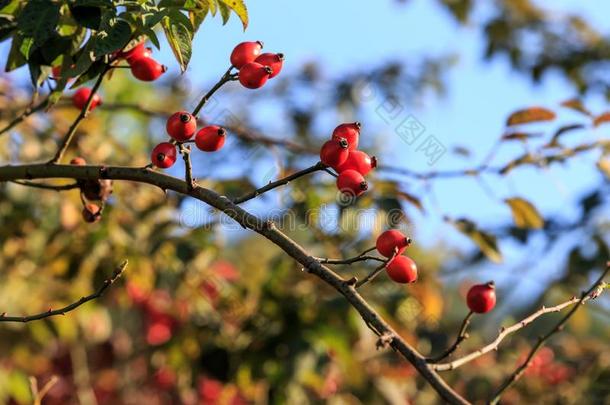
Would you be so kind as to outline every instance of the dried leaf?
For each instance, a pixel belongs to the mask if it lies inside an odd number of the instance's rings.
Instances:
[[[544,220],[535,207],[535,206],[528,201],[522,198],[515,197],[515,198],[504,199],[511,209],[515,225],[520,228],[526,228],[539,229],[544,226]]]
[[[446,217],[445,220],[453,225],[462,233],[470,238],[479,248],[486,257],[493,262],[498,263],[502,262],[502,255],[497,244],[497,240],[495,236],[479,229],[475,223],[467,219],[462,218],[455,220]]]
[[[534,122],[549,121],[555,119],[556,115],[553,111],[542,107],[530,107],[530,108],[519,110],[513,113],[508,117],[507,122],[508,127],[509,126],[530,123]]]
[[[594,127],[597,127],[602,124],[610,122],[610,112],[606,112],[594,118],[593,123]]]
[[[570,99],[563,102],[561,104],[562,107],[565,107],[584,114],[588,116],[592,116],[592,114],[584,105],[580,99],[574,98],[575,99]]]
[[[610,180],[610,157],[606,156],[604,157],[603,155],[597,163],[597,166],[600,171]]]

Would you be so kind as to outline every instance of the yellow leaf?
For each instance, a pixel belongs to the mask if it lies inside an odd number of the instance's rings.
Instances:
[[[460,219],[454,220],[449,218],[445,218],[445,221],[449,222],[465,235],[469,237],[479,248],[484,255],[490,260],[496,263],[499,263],[503,261],[502,255],[497,244],[497,240],[495,236],[479,229],[478,228],[475,223],[467,219]]]
[[[610,157],[603,157],[597,162],[597,166],[600,171],[609,179],[610,179]]]
[[[527,200],[520,198],[510,198],[505,200],[511,209],[515,225],[520,228],[530,228],[537,229],[542,228],[544,224],[544,220],[541,216],[536,208]]]
[[[249,22],[247,8],[243,0],[219,0],[220,3],[224,4],[232,10],[240,19],[242,23],[244,30],[247,28]]]
[[[527,123],[545,121],[550,121],[556,118],[556,114],[552,111],[542,107],[530,107],[530,108],[519,110],[513,113],[508,117],[507,122],[508,126],[523,124]]]

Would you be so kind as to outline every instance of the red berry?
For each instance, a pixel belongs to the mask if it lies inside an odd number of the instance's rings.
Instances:
[[[82,215],[84,220],[89,223],[93,223],[98,222],[101,218],[101,209],[98,205],[91,203],[87,203],[89,204],[86,204],[82,211]]]
[[[386,231],[379,235],[376,241],[376,248],[380,254],[386,257],[392,257],[396,251],[396,255],[400,255],[406,248],[411,242],[410,238],[406,237],[403,233],[395,229],[391,229]]]
[[[157,145],[153,150],[151,154],[151,160],[154,166],[161,168],[168,168],[172,166],[175,162],[177,158],[177,154],[176,147],[174,144],[168,142],[164,142]]]
[[[257,57],[254,61],[255,62],[259,63],[264,66],[268,66],[274,71],[270,74],[270,78],[276,77],[280,72],[282,68],[284,59],[284,55],[281,53],[276,54],[274,53],[263,53]]]
[[[235,68],[240,69],[246,64],[254,61],[260,54],[264,44],[260,41],[255,41],[253,42],[243,42],[237,45],[233,50],[231,54],[230,59],[231,63]]]
[[[86,87],[82,87],[77,90],[74,94],[72,99],[73,105],[77,108],[82,110],[86,105],[92,91],[91,89]],[[91,103],[89,111],[93,111],[97,106],[102,104],[101,97],[96,93],[93,97]]]
[[[368,188],[368,184],[361,174],[354,170],[347,170],[339,174],[336,181],[337,187],[342,193],[347,194],[354,196],[359,196],[365,192]]]
[[[340,173],[346,170],[355,170],[364,176],[377,166],[377,162],[375,157],[371,157],[364,152],[357,150],[351,150],[349,153],[347,158],[344,163],[341,164],[335,169]]]
[[[153,81],[160,77],[167,69],[164,65],[160,64],[152,58],[148,57],[142,57],[135,59],[131,59],[130,63],[131,71],[134,77],[140,80],[145,81]]]
[[[357,148],[359,141],[359,137],[361,124],[358,121],[353,123],[345,123],[338,126],[333,130],[332,138],[345,138],[348,142],[350,150],[354,150]]]
[[[145,47],[144,43],[142,42],[127,51],[119,53],[119,57],[126,59],[129,63],[143,57],[148,58],[152,55],[152,49]]]
[[[344,139],[333,139],[324,143],[320,151],[320,159],[322,163],[333,168],[338,166],[345,162],[349,154],[348,145],[347,141]]]
[[[386,266],[386,270],[390,278],[394,281],[398,283],[412,283],[416,281],[418,277],[418,273],[416,264],[413,260],[406,256],[397,256],[389,262]]]
[[[203,151],[210,152],[218,151],[225,144],[226,133],[225,129],[219,126],[214,125],[210,125],[203,128],[199,130],[195,138],[195,143],[198,148]]]
[[[467,294],[467,305],[472,312],[479,313],[486,313],[492,310],[496,303],[496,298],[495,285],[492,281],[487,283],[475,285],[471,287]]]
[[[87,164],[85,159],[81,157],[74,157],[74,158],[70,160],[70,164],[73,165],[83,166]]]
[[[166,122],[166,130],[170,137],[177,141],[182,142],[189,140],[195,133],[197,128],[196,117],[185,111],[180,111],[171,115]]]
[[[51,77],[56,80],[60,80],[61,78],[61,65],[56,66],[52,67],[52,70]]]
[[[266,82],[270,76],[272,72],[271,68],[260,64],[255,62],[251,62],[246,64],[240,69],[239,76],[239,80],[242,85],[247,88],[252,89],[256,89],[262,87]]]

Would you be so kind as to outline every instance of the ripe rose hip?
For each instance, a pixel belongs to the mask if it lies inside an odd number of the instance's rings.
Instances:
[[[264,44],[260,41],[252,41],[250,42],[243,42],[237,45],[233,50],[231,54],[230,59],[231,63],[235,68],[240,69],[246,64],[254,61],[260,54]]]
[[[246,64],[240,69],[239,76],[239,80],[242,85],[247,88],[252,89],[257,89],[263,86],[267,81],[273,71],[270,67],[261,65],[261,64],[255,62],[251,62]]]
[[[283,66],[284,56],[282,53],[263,53],[257,57],[254,61],[255,62],[259,63],[264,66],[268,66],[274,71],[270,74],[270,78],[276,77],[280,72]]]
[[[87,203],[84,207],[82,211],[82,215],[84,220],[89,223],[93,223],[98,222],[101,218],[101,209],[98,205],[91,203]]]
[[[362,175],[356,171],[352,170],[347,170],[339,174],[336,181],[337,187],[342,193],[354,196],[359,196],[365,192],[368,188],[368,184]]]
[[[136,59],[132,59],[130,62],[131,71],[134,77],[140,80],[145,81],[153,81],[160,77],[164,73],[167,71],[167,67],[159,63],[151,57],[141,57]]]
[[[83,166],[87,164],[85,159],[81,157],[75,157],[69,161],[71,165]]]
[[[320,153],[320,158],[321,162],[328,166],[335,168],[343,163],[347,158],[349,153],[347,140],[342,138],[340,139],[333,139],[325,142],[321,148]]]
[[[81,110],[85,107],[90,96],[92,91],[90,88],[84,87],[80,87],[74,94],[72,99],[73,105],[77,108]],[[96,93],[93,97],[91,103],[89,111],[93,111],[97,106],[102,104],[101,97]]]
[[[155,147],[151,153],[151,160],[154,166],[161,168],[168,168],[172,166],[175,162],[177,158],[176,146],[168,142],[164,142],[159,144]]]
[[[475,285],[471,287],[467,294],[467,305],[472,312],[479,313],[486,313],[492,310],[496,303],[496,298],[495,285],[492,281],[487,283]]]
[[[145,47],[144,43],[142,42],[127,51],[119,53],[119,57],[124,58],[129,63],[135,60],[143,57],[147,58],[152,55],[152,49]]]
[[[416,264],[413,260],[406,256],[397,256],[389,262],[386,266],[386,270],[390,278],[394,281],[398,283],[412,283],[416,281],[418,277],[418,273]]]
[[[386,257],[392,257],[397,249],[396,255],[400,255],[406,248],[411,242],[410,238],[406,237],[403,233],[395,229],[391,229],[386,231],[379,235],[376,241],[376,248],[380,254]]]
[[[358,121],[353,123],[347,123],[341,124],[334,129],[332,136],[332,138],[345,138],[348,142],[350,150],[354,150],[358,147],[361,124]]]
[[[171,137],[177,141],[182,142],[189,140],[195,133],[197,128],[196,117],[185,111],[180,111],[171,115],[166,122],[166,130],[170,137]]]
[[[199,130],[195,138],[195,143],[198,148],[203,151],[210,152],[218,151],[224,145],[226,137],[226,130],[219,126],[214,125],[210,125],[203,128]]]
[[[340,173],[346,170],[355,170],[364,176],[377,166],[377,162],[375,157],[371,157],[364,152],[357,150],[350,150],[345,162],[336,167],[336,171]]]

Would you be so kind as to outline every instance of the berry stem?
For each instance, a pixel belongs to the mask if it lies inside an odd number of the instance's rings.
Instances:
[[[344,264],[350,265],[356,262],[371,260],[377,261],[385,263],[385,258],[381,258],[374,256],[368,255],[366,254],[373,251],[377,248],[373,247],[368,249],[356,256],[346,259],[339,259],[319,258],[316,259],[322,264],[339,265],[346,265]]]
[[[469,337],[467,330],[474,312],[469,311],[462,323],[457,337],[454,343],[445,351],[441,354],[435,357],[427,358],[426,357],[426,361],[433,364],[441,361],[450,356],[459,347],[461,343]]]
[[[240,204],[244,202],[252,199],[258,196],[276,188],[287,184],[291,181],[317,171],[323,170],[327,167],[321,162],[319,162],[314,165],[310,167],[294,173],[288,176],[273,182],[271,182],[265,186],[252,191],[240,197],[235,198],[232,202],[235,204]]]
[[[108,288],[120,277],[127,266],[128,262],[125,260],[116,268],[112,276],[104,281],[97,291],[74,302],[62,308],[54,310],[48,310],[38,314],[26,316],[8,316],[5,314],[0,315],[0,322],[20,322],[24,323],[36,320],[38,320],[58,315],[63,315],[77,308],[87,302],[98,298],[102,296],[106,290]]]
[[[55,155],[51,160],[46,163],[51,164],[57,164],[61,159],[68,148],[75,134],[78,127],[84,118],[86,118],[90,109],[93,99],[102,83],[104,77],[113,67],[108,63],[100,74],[97,79],[88,98],[86,103],[75,120],[69,128],[60,145]]]
[[[376,268],[363,279],[357,282],[354,286],[354,288],[359,288],[364,285],[373,280],[379,273],[383,271],[389,262],[394,259],[397,255],[397,251],[395,251],[391,257],[386,260],[383,260],[383,263]]]
[[[237,80],[236,76],[231,74],[233,67],[231,66],[224,74],[218,82],[203,96],[198,104],[192,112],[192,115],[196,117],[200,111],[211,98],[217,90],[218,91],[225,83],[232,81]]]

